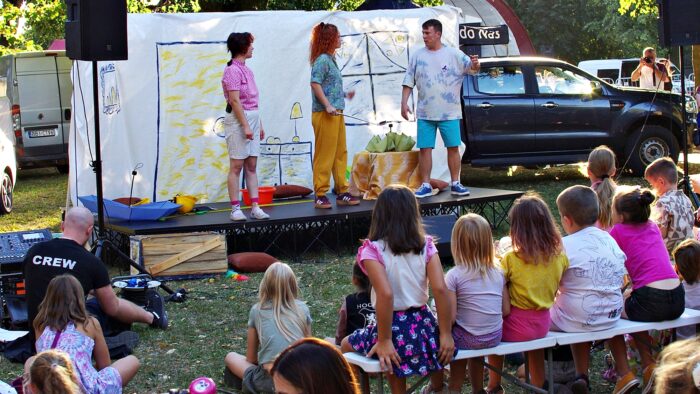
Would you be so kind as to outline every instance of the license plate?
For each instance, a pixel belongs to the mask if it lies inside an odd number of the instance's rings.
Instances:
[[[28,135],[30,138],[51,137],[56,136],[57,134],[57,130],[55,129],[40,129],[36,130],[32,130],[28,131]]]

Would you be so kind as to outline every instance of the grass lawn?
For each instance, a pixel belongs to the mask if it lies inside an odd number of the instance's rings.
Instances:
[[[140,325],[133,326],[142,339],[135,353],[143,365],[135,379],[124,391],[131,393],[149,393],[166,392],[171,388],[186,388],[193,379],[199,376],[209,376],[220,382],[224,356],[227,352],[234,351],[245,353],[245,340],[248,311],[257,298],[257,287],[263,274],[253,274],[248,282],[236,282],[220,277],[209,279],[172,283],[170,287],[185,287],[190,290],[189,300],[182,304],[167,303],[172,326],[166,331],[149,329]],[[325,254],[309,262],[291,265],[298,277],[304,300],[308,303],[314,320],[313,332],[316,337],[334,336],[338,308],[343,297],[354,290],[350,282],[353,254],[338,256]],[[48,227],[57,232],[60,222],[60,207],[65,205],[67,177],[49,169],[20,172],[15,193],[15,210],[9,215],[0,217],[0,232]],[[465,167],[463,173],[464,183],[471,186],[519,190],[534,190],[540,193],[552,207],[559,192],[570,185],[589,183],[576,166],[565,166],[541,170],[528,170],[521,168],[495,171]],[[600,380],[603,353],[595,352],[592,357],[592,391],[596,393],[611,392],[612,386]],[[8,381],[20,374],[22,366],[10,363],[3,358],[0,362],[0,380]],[[625,177],[618,181],[622,184],[646,184],[641,178]],[[505,224],[495,230],[495,236],[503,236],[509,231]],[[118,268],[111,267],[112,275],[127,274]],[[691,166],[691,173],[700,172],[700,166]],[[506,384],[506,389],[516,393],[520,390]]]

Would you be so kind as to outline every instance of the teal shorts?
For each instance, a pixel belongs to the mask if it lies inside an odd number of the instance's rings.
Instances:
[[[442,121],[437,121],[418,119],[417,124],[417,148],[435,148],[436,130],[439,129],[442,138],[445,146],[449,148],[460,146],[461,142],[460,121],[459,119],[446,120]]]

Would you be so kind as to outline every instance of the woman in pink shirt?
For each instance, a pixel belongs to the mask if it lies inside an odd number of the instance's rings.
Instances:
[[[627,257],[625,265],[630,278],[632,289],[624,292],[625,302],[622,317],[633,321],[654,322],[677,319],[683,312],[685,307],[684,290],[672,265],[658,226],[649,219],[651,210],[650,205],[655,199],[650,190],[629,186],[619,186],[613,199],[613,215],[616,223],[610,233]],[[627,393],[640,384],[627,365],[626,348],[622,335],[610,340],[610,347],[613,353],[619,378],[613,393]],[[646,332],[632,334],[640,354],[643,370],[643,393],[649,392],[653,387],[653,374],[655,366],[650,349],[646,344],[651,343],[649,336]]]
[[[258,91],[252,71],[245,63],[247,59],[252,58],[254,38],[251,33],[231,33],[227,40],[227,47],[232,57],[224,71],[222,79],[222,85],[224,96],[227,102],[226,113],[224,120],[224,128],[230,162],[230,168],[227,180],[228,189],[232,210],[230,216],[231,220],[238,221],[248,220],[240,207],[240,171],[245,168],[246,182],[252,201],[251,216],[256,219],[268,219],[269,217],[258,205],[258,182],[256,170],[257,158],[260,154],[260,140],[264,139],[265,133],[258,112]]]

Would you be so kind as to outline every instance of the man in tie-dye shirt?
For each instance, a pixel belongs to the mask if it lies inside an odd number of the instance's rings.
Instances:
[[[469,195],[469,190],[460,183],[461,156],[458,149],[461,143],[460,122],[462,117],[461,102],[461,86],[465,74],[478,72],[480,66],[476,56],[470,58],[457,49],[444,46],[441,41],[442,23],[434,18],[423,23],[422,28],[423,39],[425,46],[411,56],[403,83],[401,114],[408,121],[411,111],[408,105],[408,99],[415,85],[419,94],[416,107],[417,129],[417,146],[420,150],[419,168],[422,184],[415,194],[419,198],[431,196],[433,191],[429,181],[432,165],[432,151],[435,146],[436,131],[439,129],[448,153],[448,165],[451,177],[451,194],[460,196]]]

